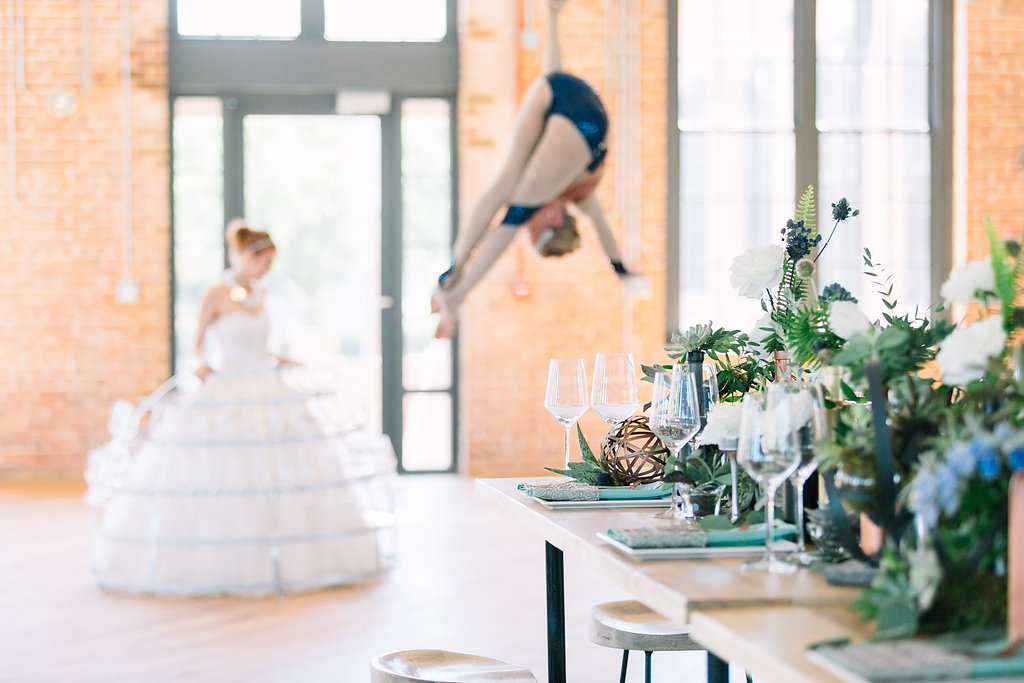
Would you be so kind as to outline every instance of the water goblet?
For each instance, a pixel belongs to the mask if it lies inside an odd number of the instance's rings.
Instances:
[[[649,421],[650,430],[658,437],[677,463],[682,449],[700,430],[700,420],[697,387],[693,374],[688,372],[681,365],[676,365],[671,370],[655,374]],[[670,509],[654,516],[693,525],[694,521],[693,507],[686,496],[680,505],[680,484],[688,479],[680,468],[665,473],[664,480],[672,484],[672,500]]]
[[[799,435],[793,420],[794,412],[794,398],[780,387],[770,385],[767,391],[757,395],[749,394],[743,398],[737,456],[738,461],[764,491],[766,514],[765,528],[766,532],[765,551],[762,559],[742,564],[743,571],[755,571],[776,574],[787,574],[796,571],[798,566],[778,559],[774,552],[775,495],[779,487],[800,464]]]
[[[545,398],[545,407],[563,427],[565,433],[564,450],[564,467],[568,469],[570,458],[570,429],[588,409],[588,401],[583,359],[550,359]]]
[[[815,451],[815,441],[827,434],[827,418],[825,410],[823,389],[821,384],[811,383],[785,382],[781,387],[793,397],[793,423],[798,435],[799,448],[801,457],[799,467],[788,477],[795,490],[796,496],[795,502],[796,548],[787,560],[802,566],[810,566],[817,557],[807,551],[804,534],[805,516],[804,487],[809,477],[817,470],[818,464]]]
[[[632,353],[597,353],[591,397],[591,407],[612,427],[620,425],[634,413],[639,406],[637,378]]]

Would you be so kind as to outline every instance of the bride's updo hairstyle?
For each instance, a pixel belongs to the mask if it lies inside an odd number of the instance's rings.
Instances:
[[[236,218],[229,222],[226,232],[229,255],[232,261],[242,254],[249,253],[258,253],[268,249],[276,249],[276,246],[270,237],[269,233],[251,229],[243,218]]]

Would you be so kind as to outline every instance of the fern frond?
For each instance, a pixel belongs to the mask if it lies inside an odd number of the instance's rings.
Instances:
[[[810,230],[812,235],[817,233],[816,214],[814,190],[813,185],[808,185],[797,204],[795,215],[796,220],[803,220],[804,226]]]

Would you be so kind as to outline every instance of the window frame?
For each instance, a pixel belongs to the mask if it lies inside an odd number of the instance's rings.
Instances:
[[[954,10],[950,3],[939,0],[929,0],[928,17],[929,84],[928,93],[928,109],[931,162],[930,242],[929,253],[931,299],[937,302],[940,287],[952,265],[953,213],[953,68]],[[794,104],[795,160],[794,197],[799,197],[809,184],[819,188],[819,133],[816,122],[816,0],[794,0]],[[678,31],[679,13],[678,0],[672,0],[668,7],[667,67],[667,154],[668,180],[667,233],[666,341],[680,325],[680,180],[679,84],[678,79],[679,40]]]

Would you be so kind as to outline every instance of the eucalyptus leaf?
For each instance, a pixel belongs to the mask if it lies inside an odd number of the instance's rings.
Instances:
[[[710,531],[713,530],[729,530],[735,528],[728,515],[708,515],[703,517],[699,518],[699,524],[702,529]]]
[[[905,597],[894,597],[893,601],[878,605],[877,612],[877,632],[874,638],[881,639],[907,638],[915,635],[917,627],[917,614],[913,602]]]

